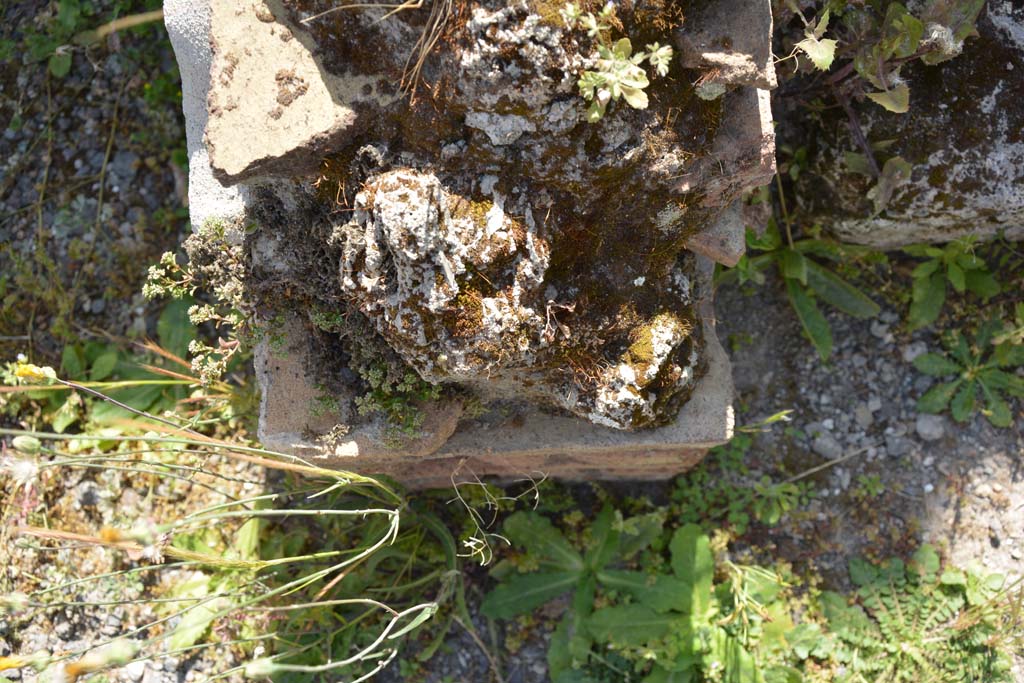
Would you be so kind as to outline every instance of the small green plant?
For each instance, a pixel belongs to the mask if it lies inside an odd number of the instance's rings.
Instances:
[[[42,30],[28,29],[24,39],[28,58],[34,62],[46,61],[50,72],[54,77],[63,78],[70,72],[74,51],[98,42],[107,37],[110,33],[162,20],[162,12],[155,10],[131,16],[115,18],[126,3],[115,2],[112,20],[93,30],[83,30],[87,24],[96,24],[101,18],[93,2],[86,0],[56,0],[55,13],[44,15],[38,21]]]
[[[647,515],[624,519],[607,505],[587,531],[587,550],[582,555],[546,518],[531,512],[515,513],[507,519],[504,530],[514,545],[526,549],[519,563],[528,573],[514,574],[507,570],[500,585],[487,595],[481,608],[488,617],[507,619],[526,613],[566,593],[572,593],[570,607],[554,631],[548,653],[549,672],[554,683],[592,680],[582,673],[609,666],[608,657],[615,654],[625,668],[617,680],[642,680],[648,683],[701,679],[726,673],[726,680],[755,681],[768,662],[759,660],[756,648],[771,641],[783,646],[782,629],[764,629],[770,621],[789,622],[777,601],[785,585],[775,573],[756,567],[742,567],[723,560],[717,567],[722,580],[715,582],[717,568],[710,538],[695,524],[684,525],[669,536],[666,560],[650,546],[663,548],[661,519]],[[644,571],[620,568],[642,552]],[[628,669],[636,670],[636,678],[629,676]]]
[[[369,384],[369,391],[355,400],[358,412],[363,415],[382,413],[394,432],[393,439],[400,442],[403,437],[414,437],[418,435],[423,421],[422,404],[437,400],[441,395],[441,387],[423,380],[410,368],[396,376],[392,368],[385,361],[379,360],[362,369],[360,375]]]
[[[917,683],[923,681],[983,681],[994,683],[1013,680],[1006,655],[991,645],[998,640],[999,620],[998,598],[1002,593],[1005,580],[1003,575],[948,569],[940,574],[940,560],[935,550],[927,545],[920,548],[909,563],[894,558],[878,565],[857,558],[849,562],[850,577],[857,589],[853,598],[833,592],[822,593],[820,605],[828,623],[832,645],[826,648],[834,660],[847,668],[840,681],[876,681]]]
[[[927,259],[912,271],[913,284],[911,304],[907,322],[910,330],[920,329],[934,322],[938,317],[946,300],[948,285],[959,295],[969,291],[985,301],[1000,293],[1001,287],[983,259],[974,254],[975,238],[965,238],[948,243],[943,247],[919,245],[904,248],[905,252],[915,257]]]
[[[860,290],[811,257],[812,255],[840,261],[845,250],[854,252],[855,248],[842,248],[823,240],[810,238],[794,241],[789,230],[785,245],[775,220],[770,220],[766,231],[759,237],[751,229],[747,231],[747,247],[762,254],[743,256],[735,268],[721,274],[718,279],[720,283],[736,277],[740,284],[751,282],[761,285],[765,282],[764,270],[774,264],[783,280],[789,300],[807,336],[824,361],[831,355],[833,340],[830,325],[818,306],[818,299],[849,315],[862,319],[875,317],[880,311],[879,306]]]
[[[672,47],[653,43],[646,46],[647,51],[634,52],[630,38],[623,37],[613,43],[611,39],[612,24],[615,14],[615,4],[608,2],[597,15],[590,12],[583,13],[576,3],[569,2],[560,13],[567,28],[573,29],[579,26],[587,30],[589,37],[597,41],[598,56],[594,69],[584,71],[578,82],[579,93],[585,100],[591,103],[587,111],[587,120],[595,123],[603,117],[610,102],[622,99],[631,107],[637,109],[647,109],[648,97],[645,91],[650,82],[645,71],[640,65],[646,60],[659,76],[665,77],[668,73],[673,53]]]
[[[995,427],[1010,427],[1014,420],[1009,405],[1004,395],[1024,399],[1024,379],[1013,373],[1013,369],[1024,366],[1024,347],[1008,339],[995,344],[996,335],[1002,328],[1002,323],[994,320],[981,324],[972,345],[958,329],[944,338],[947,354],[925,353],[914,359],[913,364],[918,371],[939,378],[955,376],[953,380],[941,383],[928,390],[917,402],[918,410],[928,413],[940,413],[948,408],[956,422],[967,422],[979,407],[979,392],[984,403],[981,411]]]
[[[909,110],[910,88],[900,76],[901,67],[910,60],[918,59],[929,65],[941,63],[960,54],[964,40],[976,34],[975,25],[985,0],[933,0],[924,4],[916,17],[902,4],[897,2],[870,4],[848,0],[828,0],[819,19],[806,20],[795,2],[787,3],[805,23],[805,37],[795,44],[791,57],[800,52],[806,55],[817,70],[828,71],[836,60],[848,60],[843,68],[843,76],[854,73],[876,90],[866,93],[866,97],[888,110],[897,113],[904,113]],[[837,38],[824,38],[833,15],[841,18],[836,30]]]
[[[879,496],[886,490],[879,475],[875,474],[868,475],[864,474],[859,474],[856,479],[856,484],[852,492],[853,497],[857,500],[862,502],[866,502]]]
[[[807,483],[791,480],[776,482],[766,475],[751,486],[738,484],[732,479],[748,477],[749,471],[744,462],[747,453],[753,444],[753,439],[749,434],[739,433],[728,444],[712,449],[705,461],[689,472],[678,477],[672,495],[671,513],[682,523],[698,523],[706,525],[725,524],[737,537],[746,534],[752,519],[769,526],[777,524],[786,513],[807,502],[812,493]]]

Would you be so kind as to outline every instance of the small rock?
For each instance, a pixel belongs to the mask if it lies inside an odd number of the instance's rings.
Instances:
[[[926,343],[922,341],[916,341],[904,346],[902,350],[902,356],[903,360],[909,363],[913,362],[917,357],[922,355],[927,352],[928,348]]]
[[[873,413],[877,412],[883,408],[883,404],[880,398],[874,396],[868,399],[867,405],[868,409]]]
[[[1020,560],[1024,558],[1024,554],[1020,549],[1015,547],[1011,549],[1009,553],[1011,558],[1015,560]]]
[[[915,379],[913,385],[915,395],[923,395],[934,383],[934,378],[925,375],[921,375]]]
[[[924,493],[929,494],[933,492],[934,490],[934,486],[930,483],[926,483],[923,487],[923,489]]]
[[[917,434],[924,440],[929,442],[941,439],[944,435],[945,429],[944,425],[945,421],[943,417],[936,415],[925,414],[917,416],[915,427]]]
[[[993,491],[992,487],[987,483],[982,483],[975,486],[974,492],[978,497],[987,498],[992,495]]]
[[[862,429],[866,430],[871,427],[874,421],[873,416],[868,404],[862,402],[855,408],[854,415],[856,422]]]
[[[891,343],[893,340],[893,336],[889,329],[889,325],[874,320],[870,325],[870,331],[872,335],[886,343]]]
[[[912,445],[910,441],[900,436],[892,435],[885,436],[887,454],[893,458],[902,457],[910,452]]]
[[[134,661],[124,666],[121,670],[130,681],[140,681],[143,677],[145,675],[147,666],[145,661]]]
[[[836,438],[829,433],[825,432],[818,435],[812,443],[812,450],[819,455],[830,460],[838,458],[843,455],[843,448]]]

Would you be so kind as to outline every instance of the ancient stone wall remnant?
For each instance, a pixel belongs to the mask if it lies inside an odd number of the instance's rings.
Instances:
[[[645,452],[721,440],[728,433],[728,382],[711,322],[708,257],[733,264],[742,252],[742,226],[734,218],[742,193],[769,181],[774,171],[774,139],[765,88],[774,84],[770,55],[771,18],[768,2],[641,0],[616,7],[610,41],[628,37],[636,50],[654,42],[676,46],[667,74],[650,80],[645,110],[613,100],[601,121],[590,123],[576,82],[584,70],[596,68],[597,42],[582,29],[568,29],[555,4],[534,0],[472,0],[391,11],[385,8],[338,9],[334,0],[211,0],[210,39],[213,49],[208,107],[205,139],[216,184],[239,187],[247,199],[252,310],[268,322],[286,311],[292,347],[305,357],[304,381],[337,397],[334,419],[347,422],[345,439],[315,446],[328,424],[312,417],[304,427],[274,421],[275,363],[269,347],[259,351],[264,392],[263,437],[275,446],[360,454],[397,452],[429,434],[397,434],[366,406],[388,406],[390,398],[420,404],[417,381],[439,387],[441,398],[417,406],[428,416],[445,413],[448,434],[464,408],[472,408],[447,447],[428,439],[441,454],[464,434],[483,434],[511,414],[517,424],[556,424],[582,448]],[[509,453],[530,453],[526,434],[504,446]],[[724,94],[712,100],[699,87],[713,80]]]

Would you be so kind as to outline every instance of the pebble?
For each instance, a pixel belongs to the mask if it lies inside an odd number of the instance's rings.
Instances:
[[[874,421],[874,418],[869,406],[867,403],[861,402],[855,409],[854,416],[857,423],[862,429],[866,430],[871,427]]]
[[[987,483],[980,483],[975,487],[974,492],[977,497],[987,498],[993,494],[993,488]]]
[[[873,321],[870,325],[870,333],[884,343],[889,344],[893,342],[894,338],[890,330],[889,325],[878,321]]]
[[[146,673],[146,661],[134,661],[124,666],[121,670],[130,681],[140,681]]]
[[[812,450],[817,454],[830,460],[838,458],[843,455],[843,448],[836,438],[829,433],[825,432],[818,435],[812,442]]]
[[[892,435],[885,436],[886,450],[889,456],[895,458],[901,457],[908,454],[912,447],[912,443],[907,439],[900,436]]]
[[[903,360],[909,363],[913,362],[916,358],[927,352],[928,348],[926,343],[922,341],[916,341],[904,346],[902,350],[902,356]]]
[[[922,414],[917,417],[915,425],[915,429],[918,435],[925,441],[929,442],[936,441],[942,438],[945,433],[944,418],[938,415]]]

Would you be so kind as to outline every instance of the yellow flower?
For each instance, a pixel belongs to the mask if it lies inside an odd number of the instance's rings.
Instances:
[[[37,380],[56,379],[56,374],[52,367],[40,367],[33,364],[25,363],[18,363],[14,373],[16,377]]]
[[[30,663],[25,657],[15,656],[6,656],[4,657],[0,657],[0,671],[21,668]]]

